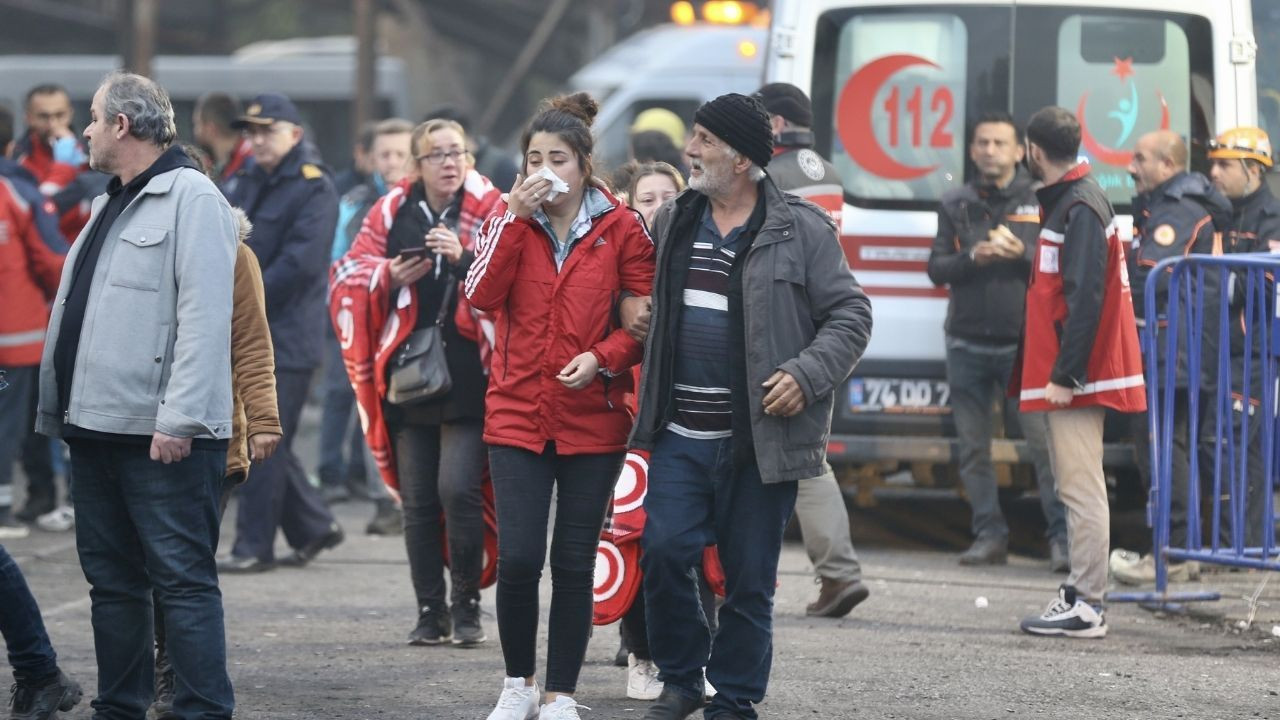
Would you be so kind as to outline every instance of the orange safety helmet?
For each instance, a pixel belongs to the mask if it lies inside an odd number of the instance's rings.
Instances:
[[[1208,157],[1212,159],[1248,159],[1257,161],[1269,169],[1273,165],[1271,144],[1267,133],[1259,128],[1246,126],[1229,129],[1208,143]]]

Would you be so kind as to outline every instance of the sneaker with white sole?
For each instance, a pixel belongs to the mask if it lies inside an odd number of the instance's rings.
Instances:
[[[487,720],[534,720],[540,717],[539,709],[540,691],[536,681],[531,685],[526,685],[524,678],[505,678],[503,689],[495,708],[488,716]]]
[[[49,512],[39,516],[35,521],[38,528],[48,532],[66,532],[75,528],[75,511],[71,506],[62,505]]]
[[[1023,631],[1029,634],[1047,636],[1062,636],[1076,638],[1102,638],[1107,634],[1104,612],[1101,608],[1096,608],[1078,597],[1076,589],[1068,585],[1061,585],[1058,598],[1051,603],[1041,615],[1029,617],[1023,620],[1020,626]]]
[[[658,699],[665,684],[658,679],[658,670],[651,660],[638,659],[635,654],[631,652],[628,656],[628,664],[626,696],[631,699],[651,701]]]
[[[1150,585],[1155,583],[1156,574],[1154,554],[1140,555],[1132,551],[1121,549],[1112,550],[1109,559],[1109,569],[1113,578],[1119,583],[1136,586]],[[1193,561],[1167,564],[1167,578],[1169,582],[1185,582],[1198,580],[1200,575],[1200,563]]]
[[[542,705],[537,716],[537,720],[581,720],[578,709],[590,710],[590,708],[579,704],[571,697],[566,695],[559,695],[554,702]]]

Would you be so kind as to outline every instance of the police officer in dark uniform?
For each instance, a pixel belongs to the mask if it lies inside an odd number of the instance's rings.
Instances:
[[[1153,268],[1163,259],[1191,254],[1221,254],[1220,233],[1227,231],[1231,216],[1231,204],[1203,174],[1188,171],[1188,149],[1182,137],[1170,130],[1158,130],[1139,137],[1128,169],[1135,183],[1133,242],[1127,258],[1136,319],[1140,328],[1163,321],[1167,299],[1168,274],[1152,275]],[[1186,516],[1189,479],[1189,351],[1200,352],[1202,360],[1215,357],[1216,325],[1211,332],[1206,325],[1205,338],[1192,342],[1179,338],[1171,439],[1173,444],[1170,545],[1174,547],[1185,545],[1187,534]],[[1139,585],[1155,581],[1154,559],[1149,555],[1138,559],[1116,552],[1109,563],[1113,577],[1121,583]],[[1133,414],[1132,427],[1140,472],[1146,484],[1150,479],[1148,413]],[[1195,566],[1170,562],[1169,579],[1177,581],[1190,579]],[[1216,297],[1218,284],[1216,273],[1204,273],[1205,297]],[[1147,281],[1158,282],[1157,307],[1145,307]],[[1157,346],[1162,354],[1167,346],[1162,338]],[[1202,365],[1207,380],[1209,367],[1207,362]],[[1210,387],[1202,381],[1200,388]]]
[[[971,526],[975,541],[957,560],[964,565],[1004,564],[1007,560],[1009,530],[999,504],[997,481],[991,458],[991,442],[994,432],[991,408],[996,398],[1003,397],[1015,364],[1023,328],[1024,303],[1040,224],[1039,205],[1030,174],[1021,164],[1025,152],[1012,117],[1004,111],[984,113],[974,126],[969,152],[977,172],[971,181],[942,195],[936,235],[928,263],[928,275],[936,285],[948,285],[950,298],[945,326],[947,371],[959,450],[959,473],[972,513]],[[1043,413],[1019,414],[1016,402],[1006,402],[1004,416],[1007,425],[1019,420],[1034,464],[1049,541],[1051,571],[1064,572],[1070,568],[1065,508],[1057,495],[1046,440],[1047,423]]]
[[[280,564],[301,565],[344,540],[343,531],[308,480],[291,446],[313,373],[320,364],[325,321],[325,295],[330,246],[337,222],[338,198],[331,178],[313,146],[304,140],[301,115],[286,96],[268,92],[254,99],[233,126],[243,131],[250,142],[255,162],[241,170],[228,200],[245,211],[254,225],[248,243],[261,264],[266,306],[275,355],[277,396],[284,435],[279,451],[256,467],[249,481],[240,490],[236,541],[229,557],[218,565],[223,572],[257,572],[274,568],[273,543],[278,526],[294,552]]]

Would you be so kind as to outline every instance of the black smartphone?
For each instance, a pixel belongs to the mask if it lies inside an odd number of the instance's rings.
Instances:
[[[432,251],[428,248],[424,246],[402,248],[399,252],[398,257],[405,260],[418,259],[424,259],[428,257]]]

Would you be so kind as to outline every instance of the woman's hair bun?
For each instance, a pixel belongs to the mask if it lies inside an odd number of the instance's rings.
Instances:
[[[588,92],[579,92],[559,96],[549,99],[548,109],[562,111],[577,117],[588,127],[592,126],[593,121],[599,110],[599,104]]]

